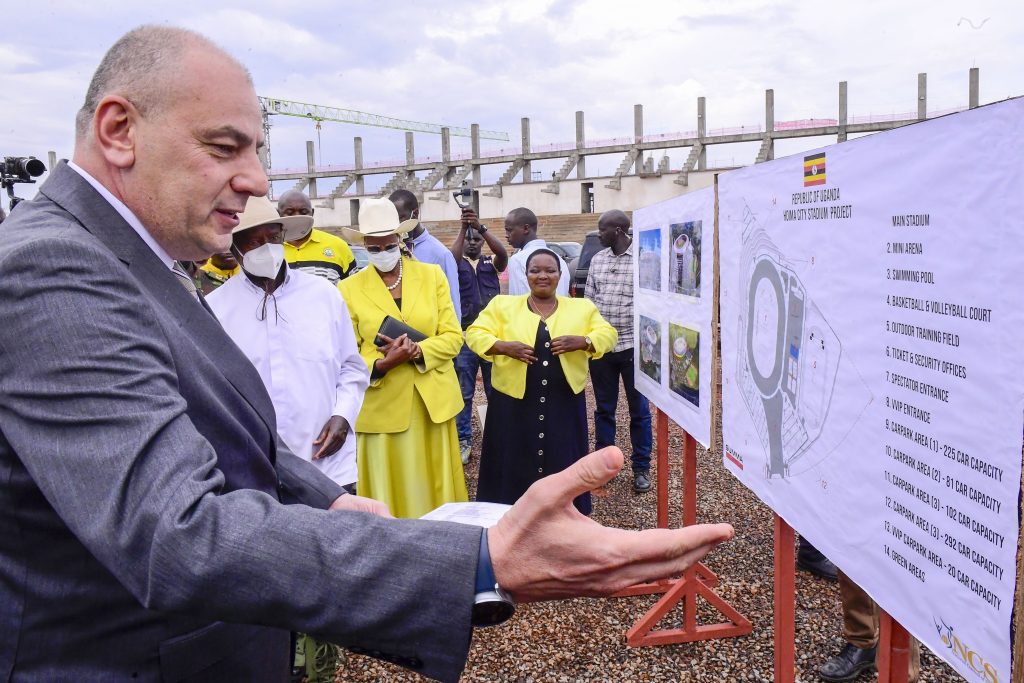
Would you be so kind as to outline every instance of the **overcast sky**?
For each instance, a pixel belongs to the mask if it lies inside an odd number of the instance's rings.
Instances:
[[[508,131],[517,145],[521,116],[531,117],[533,145],[574,140],[574,111],[585,110],[588,140],[632,135],[632,104],[645,106],[645,134],[695,129],[697,96],[707,97],[708,129],[763,122],[764,89],[775,89],[776,120],[836,116],[838,81],[849,81],[849,115],[915,111],[917,73],[928,72],[929,110],[966,105],[969,67],[980,67],[982,103],[1024,94],[1024,4],[1018,0],[941,0],[828,3],[745,0],[590,1],[552,0],[341,3],[324,0],[223,2],[185,0],[145,3],[110,0],[96,4],[79,0],[7,0],[0,15],[0,155],[71,156],[73,117],[100,57],[120,34],[141,23],[167,23],[196,29],[218,42],[251,68],[259,94],[426,121]],[[366,161],[404,157],[403,132],[324,123],[318,151],[323,164],[351,162],[353,136],[362,135]],[[305,140],[317,138],[312,122],[277,116],[270,136],[274,168],[305,165]],[[416,134],[416,155],[439,154],[440,136]],[[609,173],[616,162],[588,162],[588,171]],[[455,150],[468,149],[468,141],[452,139]],[[502,146],[498,141],[482,141],[483,149]],[[711,161],[729,151],[710,151]]]

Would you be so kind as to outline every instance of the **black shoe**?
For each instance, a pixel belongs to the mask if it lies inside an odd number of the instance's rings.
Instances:
[[[832,582],[836,582],[838,578],[838,568],[828,558],[819,553],[819,558],[812,560],[800,557],[798,553],[796,564],[797,568],[808,572],[818,577]]]
[[[837,656],[833,657],[820,667],[819,674],[823,680],[835,683],[851,681],[864,672],[875,668],[877,646],[864,649],[859,648],[851,644],[847,643]]]
[[[641,493],[649,491],[652,485],[650,479],[648,471],[638,471],[634,473],[634,479],[633,488],[635,493]]]

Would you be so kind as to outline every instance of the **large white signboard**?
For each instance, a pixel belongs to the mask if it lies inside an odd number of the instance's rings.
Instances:
[[[706,188],[635,211],[633,215],[634,257],[634,331],[635,335],[634,374],[636,388],[706,448],[710,441],[712,388],[711,321],[713,290],[714,199],[713,188]]]
[[[970,681],[1010,681],[1010,627],[1014,593],[1024,407],[1024,137],[1024,100],[1012,100],[724,174],[719,179],[724,442],[726,467],[837,564],[899,622]]]

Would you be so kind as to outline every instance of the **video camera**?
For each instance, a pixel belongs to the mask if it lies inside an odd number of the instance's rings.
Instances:
[[[0,163],[0,188],[5,188],[10,198],[10,209],[12,210],[22,199],[14,195],[13,186],[17,183],[35,183],[34,178],[43,174],[47,170],[42,161],[32,156],[24,157],[7,156]]]

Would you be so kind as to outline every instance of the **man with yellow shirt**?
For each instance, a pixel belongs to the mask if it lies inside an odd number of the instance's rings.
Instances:
[[[320,230],[312,229],[300,238],[285,243],[285,257],[290,267],[325,278],[335,285],[350,274],[355,264],[355,259],[348,244],[340,238]],[[313,215],[314,210],[308,197],[299,190],[289,190],[280,197],[278,203],[278,212],[280,216]]]
[[[197,271],[197,284],[206,296],[240,271],[239,265],[231,251],[214,253]]]

